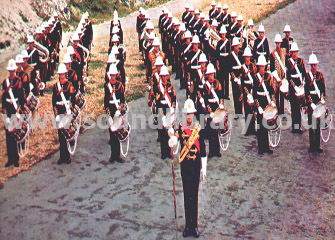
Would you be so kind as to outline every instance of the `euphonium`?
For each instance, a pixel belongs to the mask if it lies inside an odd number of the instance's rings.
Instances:
[[[211,29],[210,28],[209,35],[209,45],[214,49],[216,49],[217,44],[221,39],[221,38],[218,34],[218,33]]]
[[[88,49],[82,45],[80,44],[77,45],[82,48],[84,52],[84,62],[86,62],[86,64],[89,57],[90,54]]]
[[[34,42],[33,46],[37,49],[40,56],[39,58],[40,62],[44,63],[48,61],[49,59],[49,50],[45,47],[39,43],[35,41]]]

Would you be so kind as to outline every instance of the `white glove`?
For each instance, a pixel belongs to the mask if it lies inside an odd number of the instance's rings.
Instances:
[[[58,114],[55,119],[57,121],[55,122],[60,122],[60,116]]]
[[[20,118],[21,117],[19,113],[16,113],[16,116],[19,120]]]
[[[254,102],[253,98],[251,94],[248,94],[247,97],[250,103]]]
[[[321,104],[325,104],[325,99],[323,98],[321,98]]]
[[[220,104],[219,107],[220,109],[224,109],[224,105],[222,104]]]
[[[122,114],[120,112],[118,109],[115,113],[115,116],[118,117]]]
[[[317,106],[313,103],[311,103],[311,107],[314,111],[316,107]]]
[[[109,117],[108,120],[109,125],[112,125],[113,123],[113,118]]]
[[[175,110],[175,109],[171,107],[170,109],[170,113],[173,114],[174,114]]]
[[[214,117],[214,113],[212,113],[214,112],[210,113],[210,117],[213,118]]]
[[[201,157],[201,165],[202,163],[201,171],[203,178],[204,179],[205,179],[207,170],[207,157]]]
[[[299,92],[300,88],[296,86],[294,86],[295,92]]]
[[[177,146],[178,140],[176,136],[171,136],[168,142],[169,147],[172,148]]]
[[[173,130],[175,129],[171,128],[168,130],[168,134],[170,137],[174,136],[175,131]]]
[[[235,78],[234,81],[239,85],[241,85],[241,82],[239,78]]]
[[[204,99],[202,98],[201,97],[199,101],[203,106],[204,102]]]
[[[71,115],[71,110],[68,110],[67,113],[67,115]]]
[[[7,127],[10,123],[10,118],[7,117],[5,121],[5,125],[7,125]]]
[[[262,108],[263,107],[258,107],[258,110],[259,114],[263,114],[264,112]]]
[[[272,101],[271,100],[271,105],[272,107],[276,107],[276,104]]]

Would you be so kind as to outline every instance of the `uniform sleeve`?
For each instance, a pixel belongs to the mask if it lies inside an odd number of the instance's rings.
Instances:
[[[307,72],[305,66],[304,60],[302,58],[301,66],[302,72],[301,73],[303,78],[306,79],[307,77]]]
[[[3,89],[2,92],[2,97],[1,95],[2,103],[2,111],[3,113],[7,113],[6,105],[6,101],[5,96],[6,88],[5,81],[3,81],[2,88]]]
[[[204,139],[205,135],[205,129],[201,129],[199,135],[200,152],[200,154],[201,157],[205,157],[207,156],[206,151],[206,147]]]
[[[120,102],[124,104],[125,102],[124,87],[122,83],[120,82],[121,87],[120,88]]]
[[[107,110],[108,107],[109,99],[109,91],[106,83],[104,86],[105,93],[104,100],[104,106]]]
[[[266,59],[268,62],[269,58],[270,52],[268,38],[266,38],[266,40],[264,42],[264,47],[266,54]]]
[[[56,101],[56,96],[57,94],[56,87],[54,84],[53,88],[52,101],[53,110],[55,115],[59,115],[57,114]]]
[[[326,94],[325,81],[323,74],[320,72],[320,80],[318,81],[321,81],[320,88],[319,86],[321,94],[323,94],[324,97],[326,97]]]
[[[273,54],[270,54],[270,58],[269,56],[270,60],[270,71],[272,72],[276,70],[275,67],[275,60]]]

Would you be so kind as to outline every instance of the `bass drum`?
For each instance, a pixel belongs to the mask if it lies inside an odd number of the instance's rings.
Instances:
[[[212,121],[215,125],[217,128],[220,146],[220,148],[224,151],[226,151],[228,149],[230,141],[231,135],[231,123],[228,118],[228,114],[225,108],[222,109],[218,108],[214,113],[214,116],[212,117]]]

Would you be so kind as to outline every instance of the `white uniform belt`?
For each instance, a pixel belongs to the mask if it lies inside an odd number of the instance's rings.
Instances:
[[[199,83],[198,88],[204,89],[203,88],[204,86],[202,84],[200,85]]]
[[[13,99],[8,98],[6,98],[6,101],[10,103],[14,102],[11,100]],[[14,98],[14,101],[17,102],[18,102],[18,98]]]
[[[232,69],[241,69],[241,66],[233,66]]]
[[[223,26],[228,27],[230,25],[228,24],[223,24]]]
[[[230,54],[226,53],[220,53],[220,56],[228,56]]]
[[[64,101],[57,101],[56,104],[58,105],[62,105],[60,106],[65,105]],[[69,103],[71,101],[67,100],[66,103]]]
[[[291,77],[294,78],[300,78],[300,74],[291,74]]]
[[[109,100],[110,105],[111,104],[115,104],[115,101],[113,100]],[[120,100],[117,100],[118,103],[120,103]]]
[[[198,65],[194,65],[196,66],[191,66],[191,69],[198,69],[202,66]]]
[[[310,94],[317,95],[317,91],[315,90],[310,90]]]
[[[266,96],[266,93],[264,92],[257,91],[257,94],[261,96]]]
[[[209,99],[207,100],[211,103],[216,103],[216,99],[214,98],[213,99]]]
[[[167,104],[167,101],[165,100],[161,100],[161,104]]]
[[[252,84],[254,83],[250,80],[245,80],[244,83],[247,84]]]
[[[266,55],[268,53],[264,52],[258,52],[257,50],[257,54],[260,55]]]

